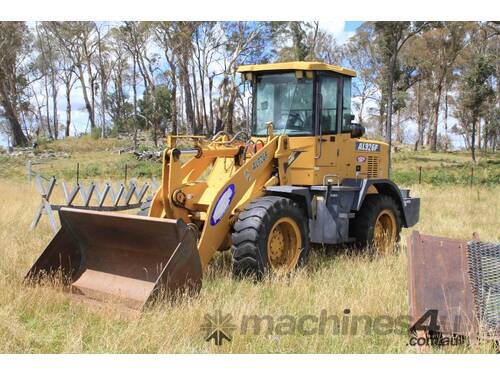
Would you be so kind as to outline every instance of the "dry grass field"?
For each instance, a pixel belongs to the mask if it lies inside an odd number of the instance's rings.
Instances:
[[[289,277],[276,277],[256,284],[247,280],[234,280],[230,274],[230,260],[227,253],[220,253],[209,267],[200,296],[185,299],[174,305],[162,304],[140,314],[119,310],[107,305],[90,305],[67,295],[58,287],[47,286],[27,287],[22,284],[23,277],[52,236],[47,218],[43,218],[38,228],[30,233],[28,228],[39,202],[35,187],[28,185],[25,178],[0,178],[0,352],[7,353],[282,353],[415,353],[417,348],[409,345],[409,338],[401,321],[395,319],[408,314],[406,240],[411,230],[403,229],[401,247],[395,254],[373,259],[360,255],[349,254],[343,249],[316,249],[307,266]],[[415,229],[423,233],[468,239],[475,230],[483,240],[500,241],[500,185],[477,187],[423,184],[411,186],[413,194],[422,198],[421,219]],[[204,341],[204,333],[200,328],[206,314],[213,314],[218,310],[233,317],[232,322],[239,327],[246,316],[267,315],[278,321],[297,322],[302,316],[320,316],[321,312],[343,318],[345,309],[350,309],[349,316],[387,317],[395,328],[365,331],[361,322],[357,332],[337,332],[327,323],[323,333],[309,334],[293,327],[288,330],[275,326],[272,332],[265,329],[256,335],[251,328],[245,333],[238,328],[233,333],[233,340],[220,346]],[[438,352],[495,352],[492,343],[484,342],[473,347],[457,346],[430,350]]]

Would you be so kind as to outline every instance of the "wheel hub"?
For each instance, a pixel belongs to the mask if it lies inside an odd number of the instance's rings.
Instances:
[[[396,221],[394,213],[390,209],[385,209],[378,215],[375,223],[373,244],[377,252],[383,254],[388,252],[392,250],[396,241]]]
[[[293,219],[286,217],[278,220],[273,226],[269,234],[268,241],[268,259],[270,264],[273,269],[285,269],[287,272],[293,270],[297,264],[302,244],[300,229]]]

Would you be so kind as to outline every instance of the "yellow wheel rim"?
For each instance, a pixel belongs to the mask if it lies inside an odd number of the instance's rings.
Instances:
[[[383,209],[379,214],[375,222],[374,232],[373,245],[377,253],[381,254],[385,254],[393,250],[396,240],[396,234],[397,228],[396,219],[394,213],[389,209]]]
[[[288,217],[283,217],[276,221],[269,233],[267,244],[267,248],[268,260],[273,270],[283,270],[289,272],[295,268],[298,262],[302,245],[301,231],[295,220]]]

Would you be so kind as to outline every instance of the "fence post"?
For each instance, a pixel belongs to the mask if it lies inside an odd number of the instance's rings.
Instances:
[[[423,167],[419,166],[419,184],[423,183],[422,182],[422,168]]]
[[[79,185],[79,162],[77,162],[77,166],[76,181],[77,185]]]

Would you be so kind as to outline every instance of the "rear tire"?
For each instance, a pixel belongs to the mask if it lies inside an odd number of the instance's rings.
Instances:
[[[309,253],[309,240],[307,220],[305,213],[297,203],[290,199],[277,196],[265,196],[254,200],[241,212],[233,228],[231,252],[232,256],[233,274],[238,277],[247,275],[260,277],[269,273],[282,271],[289,272],[298,267],[302,266],[306,263]]]
[[[389,196],[380,194],[371,194],[366,196],[361,208],[351,223],[350,228],[350,235],[356,239],[355,244],[357,248],[368,248],[372,254],[382,255],[391,252],[396,244],[400,240],[401,224],[401,213],[397,204],[393,198]]]

